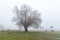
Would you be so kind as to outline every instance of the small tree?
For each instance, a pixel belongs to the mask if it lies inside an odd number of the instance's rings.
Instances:
[[[23,25],[26,32],[28,31],[27,28],[30,27],[34,27],[38,28],[38,26],[40,26],[42,19],[41,21],[40,13],[36,10],[32,10],[32,8],[30,8],[30,7],[26,5],[22,5],[20,10],[19,8],[16,7],[18,6],[15,6],[14,11],[16,13],[16,17],[12,19],[14,20],[12,21],[15,21],[18,26],[22,26]]]
[[[51,26],[50,29],[51,27],[51,32],[55,31],[52,29],[55,27]]]

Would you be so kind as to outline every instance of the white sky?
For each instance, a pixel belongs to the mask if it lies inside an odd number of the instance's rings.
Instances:
[[[34,9],[39,10],[37,11],[41,12],[42,16],[41,14],[42,18],[43,22],[42,20],[42,26],[45,27],[47,26],[48,28],[49,29],[51,25],[54,26],[55,31],[56,30],[60,30],[60,0],[0,0],[0,24],[2,25],[7,29],[17,29],[17,27],[15,27],[15,26],[12,21],[11,22],[13,15],[14,17],[14,12],[13,14],[12,10],[16,4],[19,8],[22,4],[26,4],[30,6]]]

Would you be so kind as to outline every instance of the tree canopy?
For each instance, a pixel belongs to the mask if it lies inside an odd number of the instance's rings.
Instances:
[[[42,20],[41,19],[41,13],[36,10],[33,10],[30,6],[24,5],[22,5],[20,9],[16,6],[15,5],[14,11],[16,14],[16,15],[13,19],[14,22],[15,20],[16,25],[20,26],[24,25],[23,26],[26,32],[28,31],[27,28],[29,27],[33,27],[38,28],[40,25]]]

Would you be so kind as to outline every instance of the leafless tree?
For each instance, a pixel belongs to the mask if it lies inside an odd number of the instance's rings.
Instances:
[[[55,27],[51,26],[50,29],[51,27],[51,32],[55,31],[52,29]]]
[[[16,14],[17,15],[13,18],[13,22],[14,20],[18,26],[22,26],[23,25],[26,32],[28,31],[28,29],[27,31],[28,27],[33,27],[38,28],[38,26],[40,26],[42,20],[41,19],[41,14],[36,10],[34,10],[30,7],[26,5],[22,5],[20,9],[16,6],[15,5],[14,11]]]

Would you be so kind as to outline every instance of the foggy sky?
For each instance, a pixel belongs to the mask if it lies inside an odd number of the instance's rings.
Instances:
[[[40,13],[41,11],[42,23],[41,25],[45,28],[47,27],[49,30],[51,25],[54,26],[55,31],[56,30],[60,30],[60,0],[0,0],[0,25],[3,25],[5,29],[18,29],[12,21],[12,17],[15,15],[12,11],[15,5],[16,7],[16,4],[19,8],[22,4],[26,4],[30,6],[34,9],[38,10]]]

